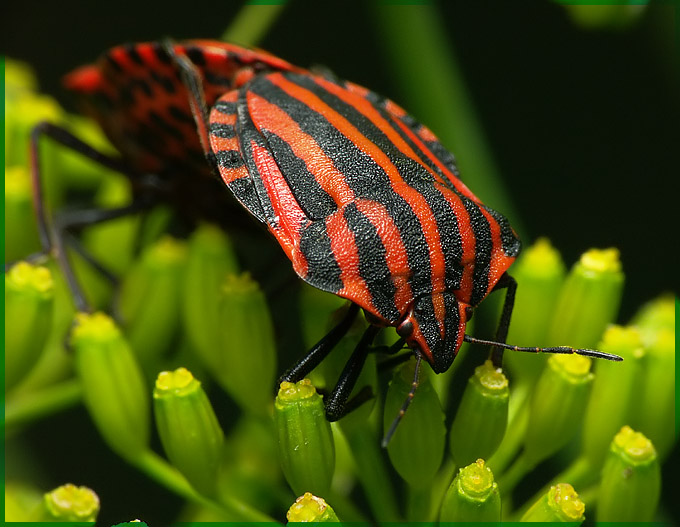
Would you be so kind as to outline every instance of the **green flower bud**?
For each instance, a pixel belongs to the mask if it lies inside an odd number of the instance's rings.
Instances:
[[[30,65],[10,58],[4,57],[4,64],[5,76],[4,80],[5,86],[5,100],[10,102],[23,95],[37,90],[38,86],[37,80],[34,72]]]
[[[271,418],[260,418],[256,416],[243,416],[225,439],[224,457],[222,463],[223,469],[220,474],[220,496],[230,496],[263,511],[271,510],[280,505],[279,499],[282,477],[279,460],[276,433]]]
[[[572,355],[553,355],[549,359],[533,393],[525,443],[524,456],[531,467],[556,452],[568,442],[577,431],[587,404],[594,375],[590,371],[592,361],[588,357]]]
[[[454,420],[450,432],[450,451],[457,466],[467,466],[476,459],[483,458],[489,458],[496,450],[503,438],[507,426],[509,394],[508,381],[502,371],[494,368],[491,361],[487,360],[483,365],[476,368],[474,375],[470,378]]]
[[[675,432],[672,426],[668,426],[668,420],[675,412],[675,305],[672,297],[665,297],[647,306],[633,320],[640,332],[645,348],[645,356],[641,362],[641,377],[640,384],[631,400],[631,416],[629,422],[637,429],[643,432],[653,442],[660,459],[665,458],[675,441]]]
[[[527,512],[521,517],[521,522],[550,522],[555,523],[564,522],[568,522],[580,524],[585,520],[585,506],[583,502],[570,484],[564,483],[560,483],[550,488],[550,490],[531,506]]]
[[[477,461],[459,470],[451,485],[445,495],[440,514],[440,522],[500,522],[501,516],[501,500],[497,484],[494,480],[493,474],[482,459],[478,459]]]
[[[411,404],[397,428],[387,447],[389,457],[394,467],[403,479],[407,481],[412,488],[425,487],[430,484],[442,462],[445,446],[446,429],[444,423],[445,416],[442,410],[440,401],[428,377],[429,368],[421,364],[419,385]],[[395,371],[386,395],[383,418],[384,430],[387,431],[397,416],[412,387],[416,362],[412,359]]]
[[[84,192],[95,192],[102,183],[112,178],[127,179],[111,169],[107,168],[70,148],[66,148],[60,145],[56,145],[56,166],[65,186],[69,188]],[[77,137],[99,151],[114,156],[119,154],[107,139],[98,123],[91,119],[77,115],[68,114],[61,124]]]
[[[32,203],[30,175],[27,168],[21,166],[5,167],[5,261],[9,262],[18,260],[40,250],[40,245],[35,214]]]
[[[185,330],[190,343],[206,365],[215,372],[224,367],[220,353],[215,353],[216,343],[221,340],[221,321],[218,308],[222,294],[221,288],[227,275],[238,273],[238,264],[230,241],[223,231],[213,225],[203,224],[195,230],[188,242],[188,257],[186,266],[182,307],[182,314]]]
[[[54,98],[44,95],[25,90],[11,92],[11,104],[5,104],[5,166],[28,166],[28,147],[31,131],[41,121],[59,122],[63,120],[64,112]],[[41,154],[47,154],[48,159],[42,159],[46,169],[55,159],[55,145],[41,145]],[[42,179],[49,188],[48,195],[52,196],[56,188],[50,180],[51,178],[46,177]]]
[[[271,387],[275,384],[276,366],[276,354],[273,327],[266,300],[257,283],[247,273],[240,276],[229,275],[223,285],[218,307],[220,338],[219,345],[212,348],[210,363],[215,365],[214,374],[222,387],[247,411],[263,415],[271,408]]]
[[[630,324],[639,328],[645,344],[648,344],[656,339],[656,330],[663,329],[675,330],[675,320],[677,299],[672,295],[668,294],[660,297],[644,305],[635,316]]]
[[[579,262],[572,268],[562,289],[554,314],[548,335],[548,341],[553,345],[568,345],[585,348],[593,348],[597,344],[607,325],[614,320],[619,308],[624,280],[618,251],[614,249],[597,250],[592,249],[583,254]]]
[[[44,502],[48,518],[52,521],[59,522],[80,522],[95,523],[100,507],[99,499],[95,492],[84,486],[78,487],[72,484],[65,484],[44,495]]]
[[[602,4],[592,3],[577,4],[579,3],[570,4],[563,2],[559,2],[565,10],[566,9],[573,23],[586,29],[603,29],[622,30],[628,28],[642,16],[647,6],[639,2],[624,4],[626,3],[604,3]]]
[[[75,351],[76,368],[82,384],[84,401],[100,433],[112,449],[127,460],[134,460],[148,449],[150,426],[148,393],[141,371],[127,342],[111,318],[102,313],[88,314],[79,312],[76,316],[75,324],[71,336],[71,344]]]
[[[583,451],[594,470],[598,471],[604,461],[611,439],[624,424],[629,421],[632,405],[637,395],[639,384],[641,365],[644,358],[644,351],[639,331],[633,327],[611,326],[606,332],[598,349],[620,355],[625,360],[621,363],[598,361],[595,374],[595,380],[583,423],[583,433],[582,437]]]
[[[183,243],[166,236],[147,249],[142,256],[125,277],[120,293],[119,308],[122,317],[126,324],[126,334],[132,348],[142,364],[150,365],[176,341],[179,322],[181,297],[180,288],[186,255],[186,248]]]
[[[163,448],[172,464],[180,470],[194,487],[204,495],[215,496],[218,473],[222,460],[224,440],[224,435],[211,405],[199,381],[185,368],[180,368],[172,372],[163,372],[158,375],[153,394],[156,423]]]
[[[130,215],[91,226],[83,232],[83,241],[92,256],[114,274],[122,276],[127,272],[132,263],[139,233],[140,217],[136,215]],[[112,176],[104,179],[94,199],[97,206],[107,209],[111,209],[128,205],[132,199],[130,182],[128,178],[120,176]],[[113,246],[117,250],[110,250]]]
[[[306,378],[295,384],[287,382],[282,382],[274,406],[274,415],[279,441],[279,451],[283,472],[289,484],[295,493],[299,495],[309,491],[317,495],[328,494],[335,464],[335,450],[330,424],[326,419],[322,398]]]
[[[513,276],[519,285],[515,301],[507,342],[519,345],[544,346],[552,344],[547,340],[547,334],[566,273],[566,269],[560,254],[546,238],[539,238],[535,243],[522,253],[513,267]],[[504,353],[504,364],[512,373],[514,377],[536,379],[547,359],[544,353],[534,356],[529,353]]]
[[[324,500],[308,492],[296,499],[295,503],[289,509],[286,516],[288,521],[293,523],[302,522],[340,522],[334,511]]]
[[[625,425],[614,438],[602,472],[596,516],[598,522],[648,522],[653,519],[659,499],[661,482],[660,467],[654,446],[643,434],[634,431]]]
[[[44,497],[44,493],[32,484],[20,483],[11,480],[5,479],[4,500],[4,520],[6,524],[10,522],[33,522],[41,520],[44,515],[44,508],[43,503]]]
[[[34,366],[43,350],[52,325],[52,314],[54,302],[54,282],[48,268],[20,261],[5,274],[5,390],[11,389]]]

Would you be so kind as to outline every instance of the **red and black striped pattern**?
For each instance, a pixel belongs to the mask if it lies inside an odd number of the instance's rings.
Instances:
[[[114,47],[104,54],[97,63],[77,69],[63,79],[66,87],[79,96],[86,112],[98,121],[107,135],[129,163],[139,171],[161,174],[183,172],[193,174],[211,175],[196,130],[196,124],[190,108],[188,92],[174,57],[186,57],[195,67],[201,78],[206,103],[210,106],[224,93],[240,86],[259,72],[281,70],[297,70],[293,65],[263,51],[247,49],[230,44],[214,41],[191,41],[179,44],[143,43]]]
[[[453,157],[432,133],[393,103],[360,86],[303,70],[268,54],[218,42],[196,41],[169,46],[155,43],[112,48],[97,64],[77,70],[66,78],[67,87],[81,95],[89,111],[135,169],[169,175],[179,188],[178,197],[191,200],[194,186],[212,172],[206,158],[210,159],[237,200],[272,231],[300,277],[314,286],[349,299],[364,309],[374,324],[394,326],[429,361],[436,373],[447,370],[462,343],[469,310],[486,297],[520,252],[520,242],[504,217],[484,206],[460,180]],[[206,125],[192,110],[192,97],[178,64],[187,59],[199,82],[201,97],[210,110],[206,149],[201,144]]]
[[[518,255],[520,244],[505,218],[481,204],[458,177],[453,158],[431,132],[408,116],[401,108],[363,88],[308,73],[278,72],[259,75],[237,90],[220,97],[211,113],[211,146],[224,181],[245,207],[267,224],[294,265],[296,272],[311,285],[354,301],[380,323],[399,327],[411,345],[421,350],[437,372],[447,370],[463,340],[467,308],[479,304]]]

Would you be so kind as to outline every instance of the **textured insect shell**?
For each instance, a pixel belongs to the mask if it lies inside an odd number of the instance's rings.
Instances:
[[[206,163],[190,107],[188,94],[175,60],[168,52],[169,46],[175,56],[188,58],[201,76],[206,104],[210,107],[223,94],[245,83],[254,75],[262,71],[297,70],[293,65],[262,50],[254,50],[218,41],[196,40],[166,45],[158,42],[123,45],[112,48],[102,55],[96,63],[79,68],[64,77],[64,86],[78,96],[83,112],[95,119],[129,164],[141,173],[182,173],[187,180],[192,176],[212,177],[212,172]]]
[[[409,345],[419,349],[437,372],[447,370],[463,340],[468,307],[480,303],[517,256],[520,244],[505,218],[482,205],[460,180],[436,138],[397,106],[359,86],[309,74],[276,73],[256,76],[236,92],[221,97],[211,115],[211,144],[223,179],[241,202],[269,227],[292,262],[298,275],[313,286],[354,301],[379,323],[410,329]]]

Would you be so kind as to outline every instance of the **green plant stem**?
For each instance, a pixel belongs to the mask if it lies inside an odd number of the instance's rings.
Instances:
[[[18,395],[14,400],[10,395],[5,410],[4,424],[6,430],[41,418],[68,408],[80,402],[82,393],[82,389],[78,379],[69,379],[47,387],[37,391]]]
[[[523,234],[518,215],[508,197],[507,186],[499,176],[499,172],[493,161],[492,151],[487,143],[472,100],[468,93],[460,66],[447,38],[441,15],[434,4],[412,5],[395,5],[376,0],[372,4],[375,23],[380,32],[380,41],[396,75],[394,79],[407,103],[407,110],[433,130],[444,146],[454,151],[464,180],[469,182],[477,195],[492,208],[503,211],[517,231]]]
[[[219,503],[211,500],[196,492],[181,473],[162,458],[152,451],[148,451],[133,461],[134,465],[148,476],[180,496],[213,510],[227,517],[231,521],[275,522],[275,520],[267,515],[258,511],[250,506],[232,498],[222,498]]]
[[[386,521],[400,521],[397,502],[384,462],[384,458],[379,448],[379,440],[372,427],[366,426],[355,426],[353,422],[346,426],[340,426],[350,446],[356,465],[359,469],[357,475],[365,492],[374,517]]]
[[[226,41],[248,46],[252,46],[256,45],[264,37],[288,3],[284,0],[280,0],[277,4],[257,5],[250,3],[243,6],[239,12],[222,35],[221,38]]]
[[[432,498],[432,484],[418,487],[408,486],[406,520],[408,522],[427,522],[432,521],[430,509],[430,506]]]
[[[550,487],[559,483],[569,483],[577,490],[591,485],[596,481],[599,476],[599,472],[593,469],[588,459],[584,456],[576,459],[563,471],[552,479],[551,481],[538,491],[517,511],[516,518],[521,518],[528,508],[545,494],[549,491]],[[587,500],[583,500],[588,505]]]
[[[442,467],[439,471],[432,486],[432,492],[431,515],[435,520],[439,519],[440,508],[443,501],[444,497],[452,482],[458,472],[458,468],[451,458],[447,457]]]
[[[526,382],[511,387],[510,406],[506,434],[501,444],[498,449],[491,457],[488,461],[488,464],[495,475],[502,475],[516,456],[523,442],[529,417],[529,407],[528,400],[533,386]]]
[[[503,497],[510,495],[517,484],[524,476],[534,468],[534,464],[529,463],[526,453],[522,452],[516,460],[510,467],[498,480],[498,487]]]

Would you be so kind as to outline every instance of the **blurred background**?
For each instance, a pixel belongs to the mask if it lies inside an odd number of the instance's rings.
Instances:
[[[454,61],[487,147],[479,160],[480,152],[460,151],[455,138],[466,137],[450,133],[435,104],[439,76],[436,70],[423,77],[422,66],[430,64],[428,51],[419,49],[413,32],[412,6],[380,5],[376,2],[328,2],[290,1],[258,46],[300,66],[323,65],[337,74],[389,97],[430,127],[458,157],[466,184],[489,205],[508,215],[528,245],[539,236],[548,236],[570,266],[588,247],[618,247],[627,279],[619,322],[626,322],[641,304],[665,291],[678,291],[677,192],[680,109],[678,33],[679,10],[668,2],[651,2],[646,6],[613,6],[595,11],[592,6],[566,7],[547,0],[529,0],[522,2],[439,2],[432,33],[444,37],[436,42],[446,61]],[[65,0],[60,2],[4,2],[1,9],[0,49],[4,55],[27,62],[35,69],[42,90],[55,96],[67,109],[74,110],[71,99],[60,88],[60,76],[77,66],[95,60],[100,52],[116,44],[165,38],[220,38],[243,2],[211,1],[118,2],[101,4]],[[138,516],[158,525],[175,516],[180,500],[153,484],[127,496],[125,503],[116,502],[114,485],[124,485],[126,467],[104,446],[81,454],[91,458],[91,484],[103,499],[102,525]],[[68,479],[70,458],[55,456],[55,449],[40,448],[41,442],[68,449],[58,441],[57,419],[39,422],[31,439],[47,458],[35,462],[53,464],[60,480],[47,483],[46,488]],[[499,178],[493,183],[476,183],[478,174],[464,170],[481,162]],[[680,486],[677,474],[667,474],[663,492],[667,496]],[[94,428],[83,439],[100,444]],[[677,508],[676,500],[664,499],[665,505]],[[103,466],[108,466],[114,476],[100,473]]]

